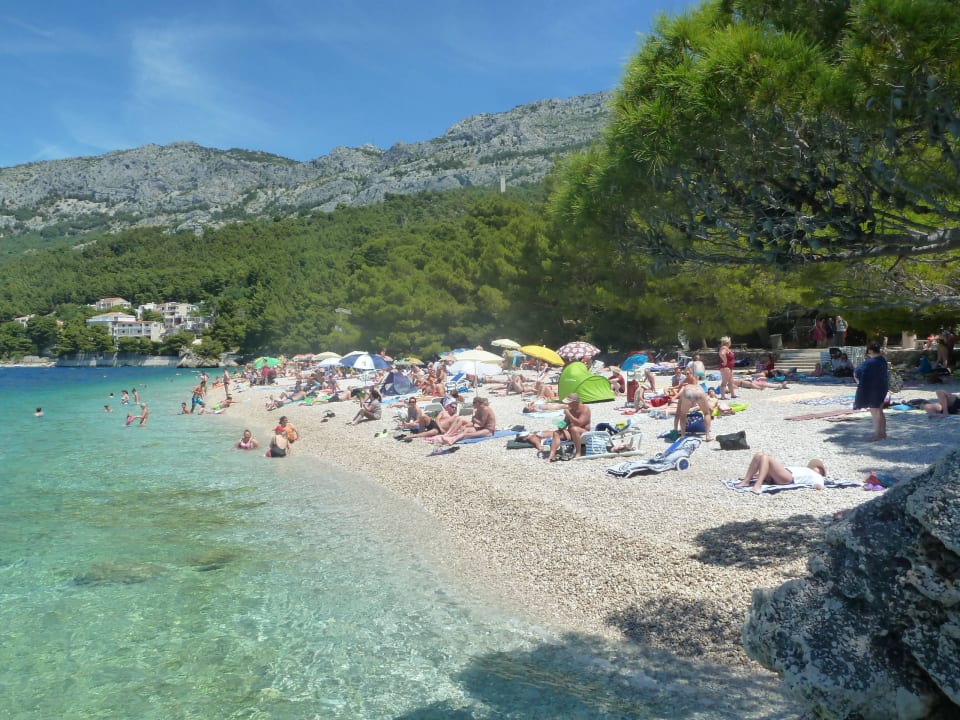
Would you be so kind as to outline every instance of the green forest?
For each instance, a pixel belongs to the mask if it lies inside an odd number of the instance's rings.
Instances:
[[[0,262],[0,321],[36,313],[26,329],[13,322],[0,323],[0,358],[46,349],[107,349],[110,338],[84,328],[85,306],[104,296],[121,296],[136,304],[174,300],[199,304],[216,319],[203,341],[204,352],[279,353],[386,348],[392,354],[432,355],[452,347],[486,344],[496,336],[555,346],[581,336],[609,350],[676,346],[679,332],[695,343],[714,345],[719,336],[785,331],[797,316],[840,312],[864,333],[935,330],[956,317],[960,208],[960,5],[936,0],[730,0],[705,3],[678,17],[662,17],[625,69],[607,130],[592,147],[567,158],[538,187],[464,190],[387,198],[382,204],[233,224],[195,236],[154,228],[86,239],[82,246],[34,250]],[[188,339],[173,338],[166,351]]]

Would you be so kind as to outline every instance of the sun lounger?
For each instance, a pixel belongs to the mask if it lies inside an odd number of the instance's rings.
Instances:
[[[611,434],[605,431],[593,431],[584,433],[582,437],[583,453],[573,460],[586,460],[619,458],[638,455],[641,451],[640,446],[642,438],[642,434],[638,429],[631,428],[616,434]],[[614,453],[613,448],[621,448]]]

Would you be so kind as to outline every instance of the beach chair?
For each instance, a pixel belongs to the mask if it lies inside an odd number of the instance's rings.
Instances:
[[[683,470],[688,469],[690,464],[689,458],[695,450],[704,442],[699,438],[692,436],[684,436],[677,440],[661,453],[642,461],[627,462],[608,468],[607,473],[626,480],[640,474],[660,473],[670,469]]]
[[[639,455],[642,436],[640,429],[629,427],[622,431],[614,434],[604,431],[592,431],[584,433],[581,438],[583,452],[574,460],[611,459]]]
[[[820,351],[820,363],[821,371],[825,374],[830,374],[833,370],[833,360],[830,351]]]

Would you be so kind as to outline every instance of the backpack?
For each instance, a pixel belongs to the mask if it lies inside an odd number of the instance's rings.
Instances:
[[[555,456],[555,460],[566,461],[572,460],[576,452],[576,447],[572,441],[561,441],[560,445]]]

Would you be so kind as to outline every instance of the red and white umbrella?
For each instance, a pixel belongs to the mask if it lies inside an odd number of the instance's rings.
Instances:
[[[587,342],[583,341],[573,341],[556,350],[557,354],[566,360],[579,360],[585,357],[592,357],[600,353],[600,349]]]

